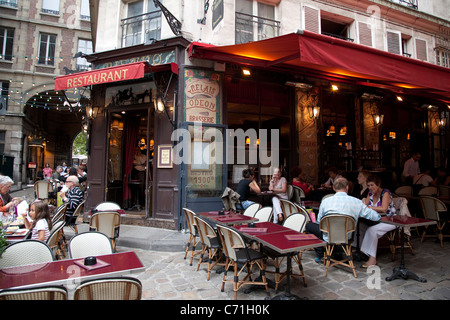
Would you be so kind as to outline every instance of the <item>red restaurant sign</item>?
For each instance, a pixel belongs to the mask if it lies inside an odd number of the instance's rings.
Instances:
[[[121,81],[143,78],[145,71],[145,63],[141,62],[134,63],[89,71],[57,77],[55,80],[55,90],[63,90],[78,87]]]

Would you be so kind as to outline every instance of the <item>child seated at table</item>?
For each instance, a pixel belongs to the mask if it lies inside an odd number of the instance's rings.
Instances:
[[[28,215],[31,218],[30,222],[26,212],[22,214],[24,218],[24,222],[27,229],[31,229],[31,239],[46,242],[50,234],[50,230],[52,229],[52,223],[50,215],[50,211],[47,203],[43,201],[34,201],[30,206],[29,210]]]

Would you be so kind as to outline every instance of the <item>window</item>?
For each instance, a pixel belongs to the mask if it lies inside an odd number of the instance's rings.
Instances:
[[[153,0],[148,0],[144,1],[142,0],[128,4],[127,11],[127,18],[122,19],[122,45],[123,47],[135,45],[161,39],[161,10],[155,6]]]
[[[11,61],[13,56],[12,55],[13,46],[14,34],[14,29],[12,29],[0,27],[0,60],[6,60]]]
[[[56,36],[56,35],[45,34],[41,34],[40,37],[39,51],[38,62],[40,64],[50,65],[53,66],[55,61]]]
[[[0,154],[4,154],[5,145],[6,135],[6,131],[2,130],[0,132]]]
[[[442,49],[436,49],[436,64],[445,67],[450,68],[450,50]]]
[[[275,7],[273,6],[251,0],[236,0],[235,27],[236,28],[235,39],[235,44],[244,43],[271,38],[279,35],[280,22],[275,20]]]
[[[59,15],[60,3],[60,1],[58,0],[43,0],[42,5],[42,12],[56,15]]]
[[[90,13],[89,4],[89,0],[82,0],[81,5],[81,9],[80,18],[83,20],[90,20]]]
[[[4,81],[0,80],[0,96],[2,100],[2,102],[5,102],[5,106],[4,104],[5,110],[0,110],[3,112],[1,112],[2,114],[5,113],[8,108],[8,104],[9,86],[10,82],[8,81]],[[2,107],[3,109],[3,106]]]
[[[402,45],[401,42],[401,36],[400,32],[394,31],[387,31],[386,37],[387,41],[387,51],[393,53],[397,54],[401,54]]]
[[[358,23],[359,31],[359,42],[360,44],[372,47],[372,29],[370,24],[362,23],[364,22],[360,22]]]
[[[1,0],[0,3],[1,6],[6,6],[8,7],[17,8],[17,0]]]
[[[424,40],[419,39],[415,39],[416,49],[416,57],[418,60],[427,61],[427,42]]]
[[[92,41],[88,40],[80,39],[78,41],[78,52],[81,52],[88,55],[93,53],[92,45]],[[84,57],[79,57],[78,56],[76,66],[77,64],[77,71],[85,71],[89,70],[90,65]]]

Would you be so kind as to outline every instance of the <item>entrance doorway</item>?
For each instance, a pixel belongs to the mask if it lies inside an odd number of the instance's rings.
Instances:
[[[126,210],[133,214],[138,214],[146,217],[150,217],[152,212],[152,205],[151,201],[152,197],[153,171],[154,141],[154,111],[150,108],[139,109],[113,112],[110,113],[109,136],[108,166],[107,175],[107,201],[112,201],[118,203]]]

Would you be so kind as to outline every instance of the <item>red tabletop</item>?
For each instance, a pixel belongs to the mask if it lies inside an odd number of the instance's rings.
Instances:
[[[256,218],[250,217],[245,215],[233,213],[227,211],[226,210],[224,215],[220,215],[219,216],[218,211],[211,211],[207,212],[202,212],[196,213],[199,215],[208,219],[212,220],[216,223],[219,223],[227,225],[232,225],[248,223],[252,222],[256,222],[259,220]]]
[[[13,234],[8,234],[6,235],[6,239],[8,243],[11,243],[24,240],[27,238],[31,230],[27,229],[20,229]]]
[[[246,234],[250,238],[254,239],[257,235],[273,233],[278,232],[283,232],[288,230],[289,229],[281,225],[270,222],[257,222],[256,224],[255,222],[255,227],[248,227],[248,225],[244,224],[237,226],[233,227],[237,230],[241,232]]]
[[[144,267],[134,251],[124,252],[97,256],[97,260],[100,260],[109,265],[93,270],[88,270],[76,264],[75,261],[79,261],[81,258],[75,259],[59,260],[47,263],[36,264],[6,268],[0,270],[0,289],[14,288],[27,286],[50,285],[65,285],[78,284],[83,280],[111,276],[117,276],[129,273],[142,271]]]
[[[308,234],[303,234],[297,231],[293,230],[285,230],[287,231],[278,232],[267,234],[260,234],[255,236],[259,242],[268,247],[276,251],[281,254],[284,254],[292,252],[296,252],[302,250],[309,249],[326,245],[326,242],[321,240],[314,236],[314,239],[296,240],[288,240],[288,235],[294,236],[303,235],[309,238],[314,235]]]
[[[385,216],[381,217],[381,222],[394,225],[401,227],[415,227],[427,225],[436,224],[436,221],[432,220],[425,219],[413,217],[404,216],[400,215],[394,215],[392,216]]]

